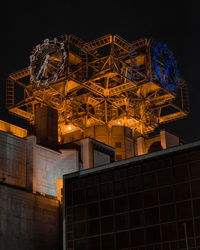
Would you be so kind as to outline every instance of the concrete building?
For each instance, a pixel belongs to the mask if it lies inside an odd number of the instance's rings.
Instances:
[[[172,152],[185,150],[178,137],[164,130],[154,136],[149,135],[161,124],[188,116],[189,109],[187,85],[179,75],[175,58],[166,45],[147,38],[129,42],[117,35],[106,35],[90,42],[84,42],[72,34],[65,34],[53,39],[45,39],[43,43],[33,48],[30,57],[30,65],[9,75],[6,86],[6,104],[9,112],[27,121],[30,127],[28,131],[0,120],[0,200],[0,249],[15,250],[36,249],[48,250],[56,249],[93,250],[114,249],[139,250],[172,249],[181,248],[178,236],[178,211],[173,219],[173,229],[165,230],[161,209],[163,199],[168,193],[160,196],[161,180],[173,190],[169,181],[171,171],[179,168],[178,175],[185,167],[181,161],[181,168],[172,160],[165,165],[165,157],[176,159]],[[194,232],[198,232],[195,222],[196,218],[194,212],[189,218],[190,222],[183,221],[184,227],[186,248],[199,246],[198,240]],[[169,206],[178,208],[178,197],[173,204],[168,204],[169,210],[165,208],[166,221],[172,223],[166,214],[174,209]],[[187,195],[187,204],[194,202],[190,186],[190,199]],[[164,164],[167,170],[160,175],[159,168]],[[184,183],[180,183],[180,190],[185,194]],[[191,224],[196,229],[187,234]],[[186,175],[187,187],[191,176]],[[160,197],[158,202],[154,204],[155,196]],[[139,198],[141,204],[134,211]],[[171,239],[171,231],[177,238]],[[188,211],[195,211],[188,205]],[[62,210],[64,194],[64,210]],[[178,185],[180,180],[172,185]]]
[[[115,161],[115,150],[112,148],[94,140],[88,138],[75,142],[71,145],[66,144],[56,148],[49,148],[38,144],[35,135],[27,136],[26,130],[0,120],[0,201],[0,249],[18,250],[33,249],[31,250],[40,249],[59,249],[61,246],[61,218],[60,193],[61,189],[57,180],[61,180],[64,174],[75,172],[81,169],[86,169]],[[58,186],[58,194],[57,191],[57,184]]]
[[[108,145],[89,137],[62,144],[55,144],[55,136],[51,137],[51,130],[41,138],[39,133],[36,135],[28,135],[27,130],[18,127],[0,120],[0,197],[1,201],[0,206],[1,210],[0,217],[0,249],[17,250],[15,249],[24,250],[28,248],[33,250],[38,249],[48,250],[53,249],[62,249],[63,242],[62,215],[62,209],[63,193],[66,194],[65,186],[63,192],[63,174],[66,180],[68,174],[81,175],[85,173],[95,172],[100,169],[112,169],[112,167],[123,165],[129,162],[134,162],[140,159],[145,159],[151,156],[148,152],[165,149],[171,146],[179,145],[179,138],[163,130],[158,135],[151,137],[140,137],[132,139],[132,143],[135,157],[121,161],[117,161],[124,157],[119,142],[125,146],[130,138],[124,138],[123,135],[128,133],[128,128],[124,127],[117,128],[112,130],[114,134],[112,138],[114,147]],[[67,228],[67,233],[64,229],[64,246],[68,244],[65,236],[70,236],[70,232]],[[66,212],[66,204],[64,204],[64,219],[68,214],[68,209]],[[91,195],[97,194],[94,186],[91,190]],[[105,195],[109,195],[109,190],[105,186]],[[74,245],[73,245],[74,249],[81,249]],[[35,130],[40,132],[40,126]],[[115,150],[116,146],[117,155],[115,155]],[[49,122],[47,118],[46,127]],[[165,154],[165,151],[160,151],[161,153]],[[70,197],[65,197],[65,201]],[[121,153],[122,157],[117,156]],[[65,229],[65,218],[64,220],[64,227]],[[77,203],[79,198],[77,195]],[[99,137],[99,140],[103,139]]]

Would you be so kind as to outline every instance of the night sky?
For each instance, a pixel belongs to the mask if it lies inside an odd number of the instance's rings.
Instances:
[[[92,2],[66,1],[61,2],[57,1],[40,1],[40,3],[36,1],[22,1],[10,2],[1,10],[1,43],[3,43],[1,49],[1,96],[0,100],[1,110],[0,118],[18,124],[18,119],[7,114],[5,107],[5,91],[6,79],[9,74],[30,65],[29,64],[29,58],[32,48],[36,45],[42,42],[46,38],[53,38],[65,33],[71,33],[79,37],[85,41],[89,41],[110,33],[119,35],[130,42],[145,37],[154,39],[167,44],[169,49],[173,51],[174,55],[178,62],[180,75],[186,80],[189,89],[190,103],[190,114],[187,118],[171,123],[165,126],[172,132],[178,135],[187,141],[194,141],[200,139],[200,118],[199,114],[200,100],[200,84],[199,80],[200,68],[200,19],[198,1],[158,1],[135,1],[112,1],[112,4],[107,1]]]

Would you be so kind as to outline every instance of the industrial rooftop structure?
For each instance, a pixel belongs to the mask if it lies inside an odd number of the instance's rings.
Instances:
[[[57,110],[58,140],[60,144],[87,137],[91,137],[114,147],[114,142],[110,139],[113,135],[112,128],[126,127],[130,129],[131,138],[137,135],[145,135],[153,131],[160,124],[186,117],[189,110],[189,106],[186,83],[180,78],[176,61],[172,53],[165,45],[146,38],[129,43],[118,35],[107,35],[86,43],[70,33],[51,40],[45,39],[43,43],[34,48],[30,57],[30,65],[26,68],[10,74],[7,83],[7,105],[10,112],[28,120],[32,125],[36,124],[36,109],[47,106]],[[96,138],[95,131],[99,128],[106,131],[103,138]],[[21,89],[24,96],[20,97]]]
[[[197,249],[200,245],[200,228],[199,230],[200,212],[200,145],[199,141],[184,145],[179,138],[163,129],[157,134],[151,134],[160,124],[186,117],[189,111],[189,105],[186,82],[179,76],[177,63],[172,53],[166,45],[147,38],[132,42],[126,41],[118,35],[107,35],[93,41],[85,42],[71,34],[49,40],[45,39],[43,43],[34,47],[30,57],[30,65],[26,68],[10,74],[7,83],[7,105],[9,112],[29,121],[31,129],[23,129],[0,119],[0,181],[1,211],[0,245],[5,249],[48,249],[100,250],[111,249],[141,250],[150,249]]]

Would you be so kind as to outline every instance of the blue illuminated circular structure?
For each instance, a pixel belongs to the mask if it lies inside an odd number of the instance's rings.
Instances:
[[[171,91],[176,91],[176,89],[179,84],[179,74],[177,65],[177,61],[175,60],[173,55],[171,51],[167,48],[166,44],[163,44],[159,43],[154,47],[153,58],[153,64],[155,72],[157,79],[161,81],[162,85]]]

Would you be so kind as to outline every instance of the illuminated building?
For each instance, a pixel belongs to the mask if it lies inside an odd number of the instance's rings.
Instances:
[[[66,174],[73,174],[77,184],[76,188],[80,189],[79,182],[86,173],[96,174],[98,180],[104,171],[117,171],[123,167],[123,172],[127,171],[125,164],[140,164],[140,160],[144,160],[146,165],[151,164],[153,154],[156,161],[171,152],[182,152],[184,145],[180,147],[180,141],[178,137],[164,130],[154,136],[148,135],[161,124],[187,116],[189,110],[186,84],[179,76],[176,60],[167,46],[146,38],[131,43],[116,35],[107,35],[91,42],[84,42],[73,35],[65,35],[51,40],[45,39],[43,43],[34,48],[30,57],[30,66],[9,75],[7,83],[7,104],[9,112],[29,121],[32,126],[28,130],[0,121],[0,182],[3,213],[1,215],[3,223],[0,232],[3,248],[12,249],[11,239],[20,250],[31,249],[49,249],[62,245],[62,218],[61,213],[63,193],[66,201],[71,199],[66,195],[68,187]],[[80,215],[74,204],[79,202],[79,193],[71,208],[67,208],[64,202],[64,247],[83,250],[85,245],[75,244],[80,240],[76,236],[75,228],[80,221],[75,221],[75,217]],[[115,247],[110,249],[124,249],[117,244],[118,240],[114,240]],[[68,224],[70,215],[73,221],[71,230]],[[148,242],[137,245],[142,247],[152,245]],[[105,196],[115,194],[105,190]],[[97,244],[90,247],[99,249]],[[65,175],[63,188],[62,179]],[[111,237],[115,237],[115,230]],[[98,199],[99,193],[95,192]],[[87,239],[92,235],[86,235]],[[150,153],[161,150],[157,153]],[[137,186],[137,182],[132,184]],[[193,217],[189,218],[194,221]]]
[[[9,75],[7,83],[7,105],[10,112],[27,120],[33,125],[37,127],[37,110],[47,106],[56,110],[55,118],[48,122],[48,127],[54,120],[54,127],[58,126],[57,134],[59,143],[63,144],[88,137],[98,140],[115,148],[118,159],[124,159],[138,154],[134,149],[138,136],[147,136],[160,124],[186,117],[189,111],[187,91],[187,87],[184,80],[180,78],[176,61],[172,53],[166,46],[149,39],[144,38],[130,43],[117,35],[107,35],[93,41],[87,42],[82,41],[77,37],[71,34],[49,40],[45,39],[43,43],[34,48],[30,57],[30,66]],[[18,95],[20,88],[24,93],[24,97],[19,100]],[[53,132],[56,138],[56,131]]]

